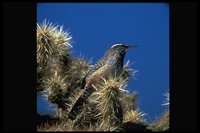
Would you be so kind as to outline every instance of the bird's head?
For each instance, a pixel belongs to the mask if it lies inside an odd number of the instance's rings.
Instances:
[[[114,52],[125,53],[128,49],[133,48],[138,46],[131,45],[127,45],[123,43],[114,43],[116,44],[112,44],[108,49],[107,52],[111,51]]]

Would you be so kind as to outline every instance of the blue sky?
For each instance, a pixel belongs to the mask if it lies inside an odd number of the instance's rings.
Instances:
[[[156,116],[160,115],[166,108],[166,107],[162,105],[166,98],[163,94],[169,91],[169,3],[39,3],[37,6],[37,22],[42,23],[46,19],[53,23],[64,26],[64,30],[68,30],[72,36],[73,44],[73,52],[71,56],[76,57],[84,56],[84,58],[88,60],[92,58],[92,65],[100,58],[111,44],[118,42],[122,42],[131,45],[136,45],[139,47],[128,50],[125,58],[125,62],[130,60],[131,68],[139,71],[136,73],[135,78],[130,78],[128,84],[128,90],[138,92],[137,104],[141,111],[147,114],[145,117],[148,121],[154,120]],[[46,106],[45,102],[38,98],[38,111],[42,112]]]

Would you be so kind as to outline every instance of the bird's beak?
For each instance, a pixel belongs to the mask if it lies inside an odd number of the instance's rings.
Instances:
[[[138,47],[139,46],[133,45],[127,45],[127,49]]]

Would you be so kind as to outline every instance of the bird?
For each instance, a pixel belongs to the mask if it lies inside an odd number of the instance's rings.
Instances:
[[[124,58],[127,50],[131,48],[137,47],[138,46],[129,45],[122,43],[115,43],[108,47],[105,53],[93,66],[86,74],[82,80],[81,86],[81,90],[83,90],[80,96],[76,101],[74,105],[68,115],[68,119],[69,118],[73,120],[77,117],[76,116],[80,113],[81,108],[82,108],[84,103],[90,95],[94,92],[96,88],[92,85],[98,82],[102,77],[104,78],[108,76],[109,74],[113,74],[114,76],[118,77],[122,74],[123,70]]]

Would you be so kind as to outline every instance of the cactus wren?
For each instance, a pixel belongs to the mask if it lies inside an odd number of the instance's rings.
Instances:
[[[83,104],[89,96],[93,93],[95,89],[94,90],[93,84],[99,81],[101,77],[105,77],[104,78],[110,74],[113,74],[117,77],[121,75],[123,71],[123,64],[126,51],[128,49],[137,46],[129,46],[125,44],[121,43],[115,43],[109,47],[102,58],[97,61],[95,65],[91,68],[85,76],[82,81],[81,89],[83,89],[83,91],[81,95],[75,103],[70,112],[69,113],[68,117],[73,120],[74,119],[75,119],[81,108]]]

